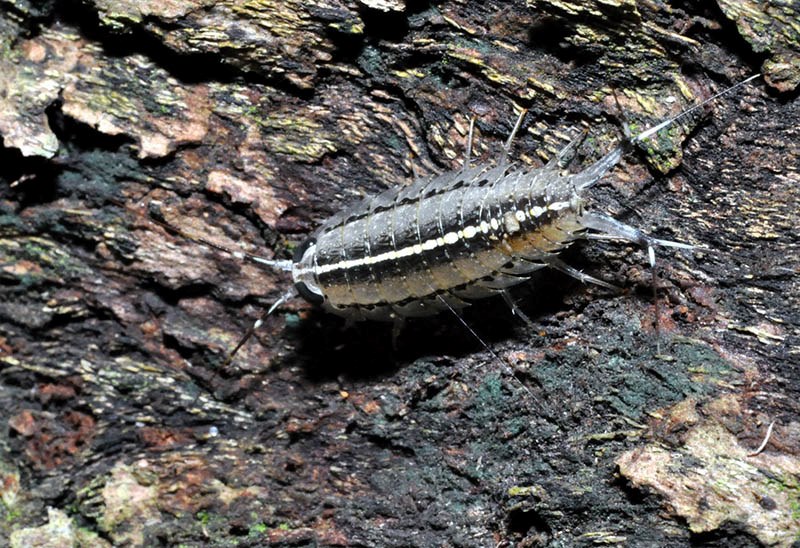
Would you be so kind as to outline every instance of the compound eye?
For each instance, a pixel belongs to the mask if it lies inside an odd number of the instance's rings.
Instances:
[[[317,305],[324,303],[324,294],[317,284],[317,280],[313,272],[312,266],[314,262],[316,239],[312,237],[304,241],[295,251],[293,261],[296,268],[292,271],[295,283],[295,287],[301,297],[310,303]]]
[[[321,294],[314,291],[304,282],[298,282],[294,284],[300,296],[308,302],[315,305],[319,305],[324,302],[324,298]]]

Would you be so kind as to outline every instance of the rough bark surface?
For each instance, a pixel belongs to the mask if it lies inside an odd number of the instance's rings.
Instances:
[[[798,233],[800,138],[798,7],[789,2],[497,1],[311,0],[195,0],[147,2],[0,0],[0,477],[0,543],[16,546],[594,546],[796,546],[800,540],[800,244]],[[451,316],[410,323],[392,351],[390,326],[365,324],[349,328],[298,300],[280,308],[227,368],[224,354],[290,282],[286,275],[256,268],[192,242],[166,227],[231,248],[284,259],[322,219],[364,195],[461,165],[470,116],[477,115],[476,156],[495,159],[521,107],[531,109],[512,154],[517,161],[538,166],[584,128],[590,131],[577,163],[587,163],[614,146],[624,119],[636,130],[653,124],[759,70],[764,76],[632,152],[598,191],[593,206],[655,234],[706,248],[692,253],[662,252],[659,259],[661,353],[656,353],[649,269],[642,251],[605,241],[576,246],[565,255],[569,263],[626,289],[619,295],[547,271],[513,293],[535,325],[518,323],[502,302],[478,301],[463,315],[507,367],[485,350]]]

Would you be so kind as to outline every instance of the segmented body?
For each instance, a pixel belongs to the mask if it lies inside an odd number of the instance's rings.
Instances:
[[[650,266],[655,267],[655,245],[691,249],[691,245],[653,238],[639,230],[601,213],[584,211],[587,190],[618,163],[625,148],[649,138],[700,107],[761,76],[757,73],[667,120],[628,138],[588,168],[573,174],[561,170],[574,155],[577,141],[567,146],[543,168],[532,169],[509,166],[504,159],[496,165],[478,165],[417,182],[405,188],[388,190],[330,218],[300,247],[290,266],[297,292],[331,312],[353,319],[395,320],[410,316],[423,316],[466,306],[468,300],[490,296],[522,281],[544,266],[552,266],[578,279],[608,286],[606,282],[588,276],[559,261],[558,254],[570,243],[589,234],[632,242],[647,248]],[[295,293],[291,290],[275,303],[268,313]],[[521,116],[506,145],[506,154],[514,134],[522,121]]]
[[[560,162],[570,147],[544,167],[537,169],[527,169],[504,164],[474,166],[426,180],[419,180],[405,188],[388,190],[328,219],[300,249],[295,259],[294,278],[301,295],[334,313],[353,319],[389,320],[411,316],[431,315],[449,307],[458,308],[466,306],[468,300],[487,297],[527,279],[533,271],[548,265],[556,265],[559,252],[590,228],[592,219],[584,214],[582,192],[618,162],[623,148],[617,148],[588,169],[575,174],[562,173]]]

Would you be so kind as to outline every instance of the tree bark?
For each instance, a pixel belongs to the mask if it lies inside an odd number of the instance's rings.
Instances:
[[[3,544],[50,546],[585,546],[599,544],[642,546],[793,546],[800,533],[800,313],[798,220],[800,147],[798,12],[790,3],[691,2],[679,8],[658,2],[446,1],[431,4],[401,0],[106,2],[0,0],[0,393]],[[484,347],[451,315],[409,322],[393,351],[390,326],[362,324],[349,328],[298,299],[271,314],[228,366],[224,358],[244,332],[292,283],[289,275],[243,262],[196,241],[283,260],[327,217],[364,196],[462,165],[470,118],[476,116],[475,162],[495,162],[521,108],[530,109],[512,152],[513,161],[537,168],[585,128],[589,134],[573,169],[587,165],[621,140],[625,123],[640,132],[760,70],[763,77],[723,97],[632,151],[592,196],[591,206],[659,237],[697,245],[693,252],[658,250],[658,331],[646,256],[631,246],[596,241],[574,246],[563,257],[572,265],[625,289],[617,294],[546,271],[512,293],[533,324],[519,322],[500,299],[475,302],[463,315]]]

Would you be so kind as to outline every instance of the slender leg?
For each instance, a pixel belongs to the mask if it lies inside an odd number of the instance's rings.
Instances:
[[[510,308],[513,314],[521,319],[525,323],[530,327],[535,327],[535,325],[529,317],[525,313],[521,311],[513,300],[511,296],[508,291],[504,290],[500,292],[504,300]]]
[[[581,221],[588,229],[597,231],[600,237],[613,238],[636,243],[646,248],[652,275],[655,320],[654,327],[656,339],[656,350],[660,355],[660,310],[657,292],[657,286],[656,257],[654,248],[658,246],[669,247],[691,250],[696,248],[696,246],[673,241],[657,239],[647,235],[638,229],[625,224],[610,217],[601,214],[587,213],[582,216]]]
[[[512,143],[521,126],[524,119],[527,113],[527,109],[523,109],[520,114],[513,128],[511,133],[505,143],[503,147],[503,155],[500,161],[499,165],[503,166],[507,163],[511,148]]]
[[[463,166],[461,171],[466,171],[470,166],[472,151],[474,135],[474,129],[476,118],[474,115],[470,120],[467,142],[466,152]]]
[[[398,351],[398,341],[404,327],[405,323],[405,319],[399,316],[394,319],[392,330],[392,348],[394,352]]]
[[[590,283],[616,291],[621,291],[621,289],[614,285],[584,273],[574,268],[557,258],[552,258],[547,261],[548,266],[560,271],[584,283]]]

